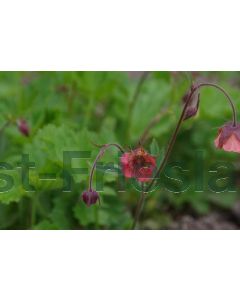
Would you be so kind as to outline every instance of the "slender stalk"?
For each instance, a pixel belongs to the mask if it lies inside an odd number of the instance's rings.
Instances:
[[[145,199],[144,185],[142,184],[141,196],[138,202],[135,215],[134,220],[132,227],[132,229],[135,229],[137,224],[139,220],[140,215],[142,211],[144,205]]]
[[[233,117],[233,126],[236,127],[237,121],[237,116],[236,109],[235,105],[232,100],[228,94],[224,89],[219,86],[215,84],[209,83],[202,83],[204,84],[199,84],[197,88],[196,89],[200,88],[204,86],[209,86],[214,87],[223,93],[229,102],[232,109]]]
[[[156,173],[154,177],[147,187],[146,186],[145,193],[146,193],[150,190],[155,181],[158,179],[166,164],[172,151],[174,145],[181,126],[183,122],[187,108],[190,103],[192,97],[197,90],[203,87],[204,87],[208,86],[213,87],[221,91],[225,96],[229,102],[232,109],[233,117],[233,126],[235,127],[237,124],[237,117],[235,105],[230,97],[224,89],[215,84],[209,83],[201,83],[192,88],[191,92],[186,102],[182,111],[181,115],[174,132],[171,138],[169,143],[163,160]],[[139,207],[137,210],[137,215],[135,219],[134,226],[136,226],[135,222],[137,223],[141,213],[141,209]],[[144,197],[141,192],[141,196],[139,201],[140,203],[144,202],[145,197]]]
[[[93,189],[92,188],[92,183],[94,172],[95,171],[98,160],[103,156],[106,150],[110,147],[115,147],[123,153],[124,153],[124,149],[119,145],[114,143],[109,144],[103,145],[94,161],[93,165],[92,166],[89,178],[89,190]]]

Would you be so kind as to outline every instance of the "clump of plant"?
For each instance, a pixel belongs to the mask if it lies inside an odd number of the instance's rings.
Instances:
[[[219,128],[215,143],[216,148],[221,149],[227,152],[235,152],[240,153],[240,125],[237,121],[236,110],[234,103],[226,91],[218,85],[211,83],[196,83],[191,86],[189,90],[183,98],[184,105],[175,129],[167,145],[165,154],[159,166],[157,166],[157,157],[147,152],[141,142],[139,144],[135,149],[128,151],[121,146],[115,143],[102,145],[98,154],[93,164],[90,172],[88,189],[82,193],[82,198],[88,207],[95,204],[100,200],[100,196],[97,191],[94,190],[92,185],[94,172],[95,172],[98,160],[101,159],[107,149],[113,147],[121,152],[120,161],[121,169],[122,173],[126,179],[134,179],[141,184],[141,194],[137,204],[136,211],[132,228],[135,229],[139,220],[147,196],[151,189],[158,181],[170,156],[180,129],[183,122],[196,115],[198,112],[200,104],[200,90],[205,87],[209,87],[214,88],[222,92],[225,96],[229,104],[232,111],[232,120]],[[212,104],[217,106],[217,103]]]

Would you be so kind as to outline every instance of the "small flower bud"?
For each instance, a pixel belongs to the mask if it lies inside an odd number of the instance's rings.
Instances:
[[[95,191],[91,189],[88,190],[83,192],[82,194],[82,198],[85,203],[88,207],[94,204],[96,204],[96,203],[99,199],[99,194]]]
[[[18,125],[18,129],[23,135],[28,136],[30,135],[30,131],[27,121],[23,119],[19,119],[21,120],[18,120],[17,125]]]
[[[240,153],[240,124],[238,124],[235,126],[234,127],[232,123],[228,123],[219,129],[217,138],[216,138],[215,142],[215,146],[220,149],[222,149],[228,152],[235,152]]]
[[[184,106],[188,100],[189,100],[190,95],[191,99],[186,110],[185,117],[184,115],[184,120],[186,120],[190,118],[195,116],[197,114],[199,107],[200,97],[200,93],[197,91],[196,90],[193,94],[192,93],[195,87],[195,85],[192,85],[191,89],[183,96],[183,100]]]

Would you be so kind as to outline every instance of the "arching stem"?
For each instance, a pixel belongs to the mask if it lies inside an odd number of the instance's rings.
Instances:
[[[124,149],[119,145],[114,143],[109,144],[103,145],[94,161],[93,165],[92,166],[89,178],[89,190],[93,189],[92,188],[92,183],[94,172],[95,171],[98,160],[103,156],[106,150],[110,147],[116,147],[119,151],[120,149],[121,153],[124,153]]]
[[[237,121],[237,116],[236,109],[235,105],[232,100],[228,94],[224,89],[217,85],[212,83],[201,83],[203,84],[199,84],[196,88],[197,89],[202,88],[200,87],[209,86],[214,87],[223,93],[229,102],[232,109],[233,117],[233,126],[236,127]]]

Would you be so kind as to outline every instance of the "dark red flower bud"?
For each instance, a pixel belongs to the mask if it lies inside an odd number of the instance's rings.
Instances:
[[[82,194],[82,198],[85,203],[88,206],[92,206],[90,205],[96,204],[96,203],[99,199],[99,194],[95,191],[91,189],[90,190],[84,191]]]
[[[215,146],[220,149],[222,149],[228,152],[235,152],[240,153],[240,124],[238,124],[235,126],[234,127],[232,123],[228,123],[219,129],[217,138],[216,138],[215,142]]]
[[[200,94],[197,89],[193,94],[192,93],[196,85],[192,85],[190,90],[183,96],[183,100],[184,106],[188,100],[191,95],[191,101],[190,99],[190,101],[187,108],[185,115],[184,120],[186,120],[190,118],[195,116],[197,114],[199,107],[200,98]]]
[[[19,131],[23,134],[23,135],[28,136],[30,135],[30,131],[27,121],[23,119],[19,119],[17,123]]]

